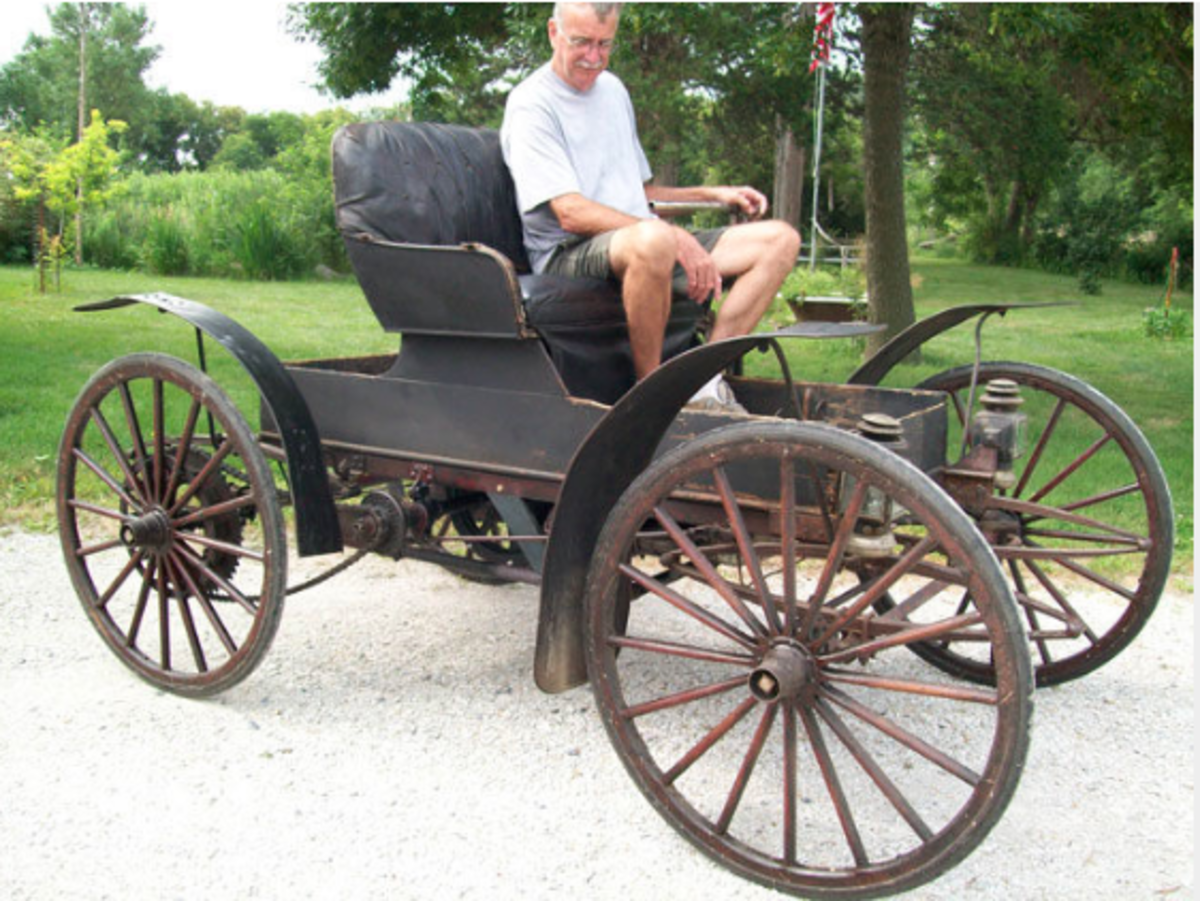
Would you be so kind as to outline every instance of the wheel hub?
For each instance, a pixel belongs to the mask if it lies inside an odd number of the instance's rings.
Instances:
[[[765,702],[789,701],[812,696],[816,689],[818,678],[818,669],[811,655],[795,644],[785,643],[771,647],[748,677],[748,685],[751,692],[758,699]]]
[[[147,550],[158,553],[164,552],[170,546],[172,535],[170,519],[162,509],[155,508],[140,516],[126,521],[121,527],[120,536],[123,542],[129,547]]]
[[[1022,543],[1023,531],[1023,526],[1019,517],[1009,511],[989,510],[978,520],[979,529],[993,546],[998,546],[1017,543]]]

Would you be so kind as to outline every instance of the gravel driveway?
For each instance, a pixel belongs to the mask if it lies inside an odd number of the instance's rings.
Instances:
[[[133,677],[103,646],[80,611],[53,538],[10,532],[0,539],[0,898],[11,899],[445,899],[766,899],[783,897],[734,877],[693,850],[642,799],[611,749],[587,688],[545,696],[531,682],[538,594],[530,587],[483,588],[427,565],[371,560],[290,602],[279,636],[264,663],[246,682],[215,700],[195,703],[164,694]],[[924,899],[1122,899],[1193,898],[1194,774],[1193,600],[1179,593],[1165,598],[1140,641],[1114,662],[1081,682],[1038,693],[1028,769],[1009,811],[979,850],[939,881],[906,896]]]

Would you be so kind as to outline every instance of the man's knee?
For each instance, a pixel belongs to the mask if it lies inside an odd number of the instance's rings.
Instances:
[[[769,227],[766,238],[772,257],[779,260],[789,262],[793,266],[801,249],[801,237],[798,231],[790,224],[782,220],[770,220],[762,224]]]
[[[670,225],[658,219],[648,219],[619,230],[614,237],[611,248],[613,270],[621,277],[632,267],[643,271],[669,274],[674,266],[676,255],[676,243]]]

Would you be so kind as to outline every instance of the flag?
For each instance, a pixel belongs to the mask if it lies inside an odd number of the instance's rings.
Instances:
[[[812,60],[809,71],[812,72],[829,61],[830,53],[833,37],[833,29],[836,7],[835,2],[819,2],[817,6],[816,20],[814,28],[814,41],[812,51]]]

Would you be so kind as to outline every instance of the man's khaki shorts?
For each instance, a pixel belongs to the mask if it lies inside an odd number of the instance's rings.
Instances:
[[[577,277],[586,277],[600,279],[615,279],[609,259],[609,246],[614,232],[606,232],[589,238],[583,237],[562,242],[553,252],[545,268],[544,272]],[[693,235],[705,250],[711,253],[727,228],[720,228],[695,231]],[[688,292],[687,277],[682,267],[676,263],[673,276],[673,293],[686,296]]]

